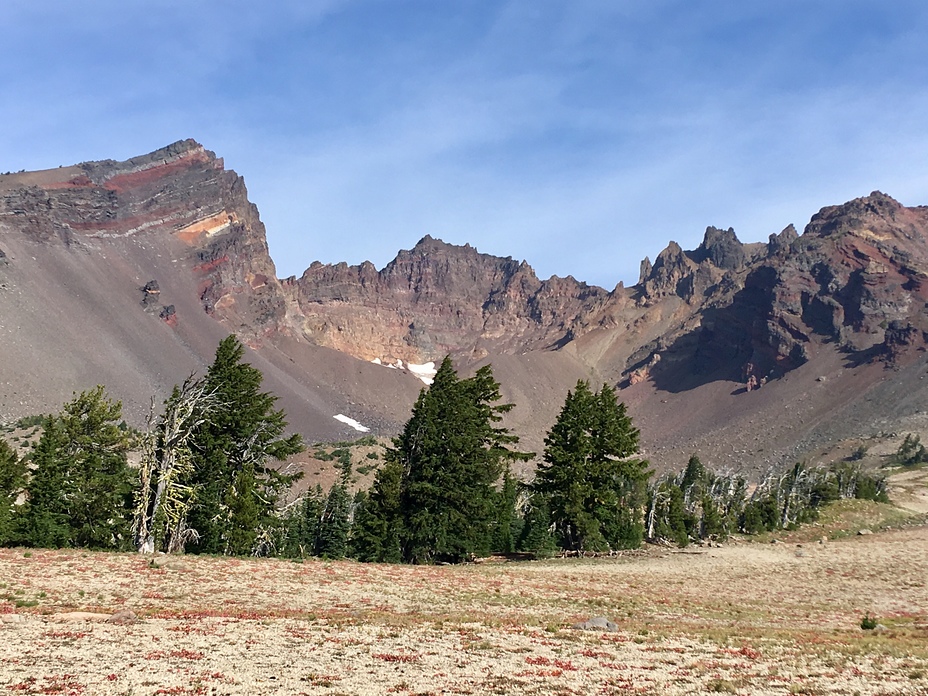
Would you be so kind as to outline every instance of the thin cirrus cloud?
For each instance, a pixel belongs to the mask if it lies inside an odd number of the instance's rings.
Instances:
[[[372,261],[379,267],[426,234],[495,254],[527,259],[541,275],[569,275],[605,286],[636,281],[640,258],[655,255],[672,239],[692,249],[707,225],[733,226],[744,241],[759,241],[792,222],[800,229],[818,208],[881,189],[909,205],[922,204],[928,180],[926,11],[919,2],[862,0],[785,1],[772,5],[716,0],[696,4],[682,0],[554,1],[300,0],[272,3],[158,0],[144,6],[108,0],[92,3],[10,0],[0,8],[0,25],[7,37],[0,75],[6,86],[0,101],[2,169],[37,168],[91,159],[128,157],[193,136],[244,176],[267,226],[270,247],[281,275],[299,274],[312,261]]]

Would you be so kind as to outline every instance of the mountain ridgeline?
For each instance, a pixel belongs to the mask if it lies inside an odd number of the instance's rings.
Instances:
[[[506,423],[536,452],[568,389],[579,379],[615,385],[641,429],[643,452],[660,468],[679,468],[695,450],[709,463],[751,473],[782,465],[839,440],[902,427],[928,406],[928,392],[923,385],[928,317],[928,207],[906,207],[880,192],[819,211],[800,235],[792,225],[761,243],[742,244],[733,230],[708,228],[701,246],[688,252],[672,241],[655,259],[642,261],[639,283],[607,290],[569,278],[539,279],[527,262],[491,256],[426,236],[385,266],[312,263],[301,276],[278,280],[257,209],[248,200],[243,180],[201,145],[189,139],[123,162],[107,161],[0,176],[0,421],[49,410],[76,392],[101,382],[124,401],[128,418],[141,422],[152,394],[162,398],[188,374],[204,369],[221,337],[232,331],[250,348],[249,359],[264,372],[296,429],[310,440],[345,438],[347,427],[332,417],[341,413],[381,434],[398,433],[422,384],[412,374],[383,367],[440,361],[447,354],[466,372],[491,362],[507,399],[517,404]]]

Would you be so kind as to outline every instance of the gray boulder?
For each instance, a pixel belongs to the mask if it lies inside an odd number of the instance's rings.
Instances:
[[[585,621],[573,624],[571,628],[579,630],[598,631],[617,632],[619,629],[617,624],[609,620],[605,617],[600,616],[591,618]]]

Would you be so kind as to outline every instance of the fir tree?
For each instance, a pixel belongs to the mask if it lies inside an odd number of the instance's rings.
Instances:
[[[403,472],[403,467],[399,460],[395,459],[385,463],[377,472],[372,485],[366,497],[356,510],[355,519],[352,535],[352,555],[361,561],[399,563],[402,559],[400,544],[402,533],[401,491]]]
[[[196,501],[189,511],[189,525],[199,538],[191,546],[197,552],[236,554],[251,554],[260,531],[277,525],[276,508],[279,496],[297,477],[282,474],[269,465],[270,460],[281,460],[302,450],[300,435],[282,436],[287,426],[283,410],[274,410],[276,396],[260,391],[263,378],[260,370],[244,362],[244,348],[233,335],[221,341],[204,381],[206,390],[215,396],[218,406],[199,426],[191,439],[194,469],[193,482],[197,489]]]
[[[27,501],[22,518],[21,535],[24,543],[36,546],[73,546],[106,549],[125,549],[131,544],[130,524],[132,507],[133,473],[127,465],[127,453],[132,443],[131,438],[121,426],[121,403],[107,398],[101,385],[80,394],[67,404],[60,415],[46,419],[43,433],[33,453],[32,460],[35,467],[27,487]]]
[[[517,545],[519,550],[531,553],[540,558],[550,557],[558,551],[558,543],[552,530],[551,517],[546,498],[542,495],[532,495],[524,514],[523,524]]]
[[[17,509],[17,500],[25,488],[26,478],[26,463],[18,457],[16,451],[4,440],[0,438],[0,546],[8,545],[14,541],[14,526]]]
[[[352,499],[343,483],[337,482],[330,488],[320,520],[316,554],[324,558],[338,559],[346,557],[348,551],[349,534],[351,527],[351,517]]]
[[[17,540],[24,545],[46,548],[56,548],[70,546],[71,536],[68,510],[72,484],[63,452],[66,444],[64,433],[58,417],[48,415],[42,423],[43,432],[33,450],[31,458],[33,469],[26,490],[26,500],[17,525]]]
[[[491,550],[495,552],[508,553],[515,551],[516,544],[521,532],[521,521],[517,514],[518,485],[508,468],[504,472],[501,486],[495,495],[494,510],[495,514]]]
[[[574,391],[569,392],[558,418],[545,439],[544,463],[539,466],[532,491],[545,499],[560,544],[565,548],[575,550],[604,550],[608,548],[634,548],[641,544],[644,530],[642,517],[646,496],[646,484],[649,473],[644,462],[633,457],[638,451],[639,431],[632,426],[624,405],[617,401],[614,390],[605,384],[597,394],[591,391],[587,382],[579,380]]]
[[[494,488],[508,460],[527,456],[510,449],[518,440],[505,429],[497,425],[512,404],[494,405],[500,399],[499,384],[493,379],[490,367],[483,367],[471,378],[459,379],[448,357],[444,359],[429,390],[423,390],[403,431],[387,454],[387,460],[402,466],[400,506],[402,522],[401,545],[403,560],[414,563],[429,563],[441,560],[460,561],[472,556],[488,552],[492,539]]]
[[[317,555],[327,558],[340,559],[348,555],[353,502],[348,490],[352,469],[350,454],[347,449],[339,465],[341,471],[340,480],[332,486],[327,497],[320,520],[316,551]]]
[[[321,487],[317,484],[315,488],[308,489],[299,499],[286,508],[282,521],[282,530],[283,538],[279,546],[278,550],[281,555],[293,558],[299,558],[314,555],[316,547],[320,520],[324,503],[324,495]]]

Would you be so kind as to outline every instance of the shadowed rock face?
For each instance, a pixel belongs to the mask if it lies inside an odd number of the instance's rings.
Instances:
[[[660,256],[641,286],[643,303],[652,305],[673,294],[685,300],[692,308],[688,317],[662,335],[651,352],[636,352],[626,371],[631,377],[644,363],[656,366],[650,373],[661,386],[690,385],[694,379],[740,379],[746,374],[762,379],[775,378],[808,361],[818,345],[828,341],[863,359],[880,356],[900,357],[900,346],[923,347],[922,333],[928,330],[924,314],[928,268],[928,211],[924,208],[906,208],[886,195],[876,191],[868,197],[824,209],[813,218],[801,238],[790,225],[778,235],[772,235],[764,254],[748,255],[733,232],[709,227],[703,245],[688,254],[672,243]],[[887,339],[887,326],[897,327]]]

